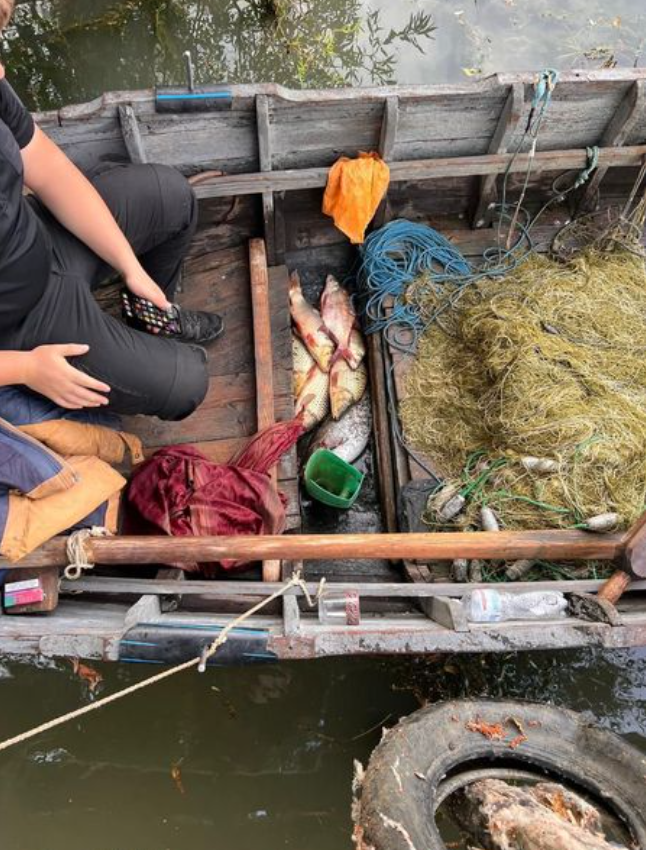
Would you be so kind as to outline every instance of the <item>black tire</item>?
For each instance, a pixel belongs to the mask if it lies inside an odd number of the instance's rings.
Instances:
[[[591,724],[577,713],[556,707],[515,701],[460,700],[436,705],[415,712],[389,731],[372,754],[361,788],[358,821],[354,834],[360,837],[366,850],[446,850],[435,822],[436,800],[440,784],[449,776],[484,764],[529,769],[566,780],[573,789],[579,788],[602,801],[627,824],[639,848],[646,848],[646,757],[618,736]],[[503,724],[506,736],[502,741],[490,740],[478,732],[467,730],[466,724],[478,718],[489,724]],[[509,745],[519,734],[519,726],[508,719],[514,717],[528,738],[513,749]]]

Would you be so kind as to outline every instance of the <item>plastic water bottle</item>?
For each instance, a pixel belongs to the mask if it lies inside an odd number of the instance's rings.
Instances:
[[[547,619],[564,616],[568,604],[563,594],[558,591],[538,591],[519,593],[511,593],[488,588],[473,590],[464,597],[463,603],[468,621],[476,623],[493,623],[510,620]]]

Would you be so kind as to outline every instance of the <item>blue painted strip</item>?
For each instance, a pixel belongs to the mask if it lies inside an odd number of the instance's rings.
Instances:
[[[160,660],[148,659],[144,659],[124,657],[120,657],[120,661],[131,663],[161,664],[167,663]]]
[[[243,657],[253,658],[266,659],[276,660],[276,655],[272,653],[252,652],[248,652],[246,653],[242,653]]]
[[[217,634],[223,630],[224,626],[216,626],[205,624],[191,624],[169,623],[139,623],[136,628],[143,627],[167,629],[188,630],[197,630],[210,631]],[[244,627],[237,627],[232,630],[231,634],[237,634],[267,636],[270,632],[266,629],[256,629]]]
[[[122,646],[125,644],[137,646],[157,647],[158,645],[157,643],[151,642],[138,641],[122,639],[120,642]]]
[[[156,94],[157,100],[190,100],[213,99],[232,99],[232,92],[223,91],[221,92],[199,93],[169,94]]]

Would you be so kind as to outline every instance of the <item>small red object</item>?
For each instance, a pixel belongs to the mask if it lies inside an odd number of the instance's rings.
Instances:
[[[44,598],[44,593],[41,587],[32,589],[20,591],[15,593],[5,593],[4,603],[6,608],[27,605],[42,602]]]

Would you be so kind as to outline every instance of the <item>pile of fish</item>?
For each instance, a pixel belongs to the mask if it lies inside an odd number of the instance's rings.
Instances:
[[[295,331],[292,338],[293,356],[294,393],[296,400],[296,415],[301,418],[307,430],[311,430],[331,413],[333,422],[326,423],[327,436],[319,433],[316,439],[317,447],[333,448],[330,444],[318,445],[322,437],[337,444],[346,443],[340,420],[346,425],[347,414],[364,396],[367,385],[367,374],[364,360],[366,349],[349,294],[332,275],[328,275],[318,310],[304,298],[298,272],[293,272],[290,279],[290,296],[291,314]],[[353,414],[362,441],[365,435],[364,449],[369,435],[370,410],[367,402]],[[357,442],[355,438],[350,454],[356,452]]]

